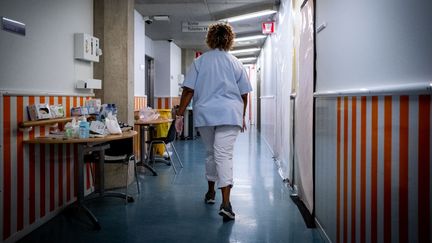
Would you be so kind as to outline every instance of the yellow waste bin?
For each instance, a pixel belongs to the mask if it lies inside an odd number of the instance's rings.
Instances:
[[[155,130],[156,132],[155,136],[158,137],[165,137],[167,136],[170,124],[171,123],[163,123],[165,124],[160,124],[155,126]],[[160,115],[160,119],[161,118],[171,119],[171,109],[157,109]],[[158,145],[154,145],[154,147],[156,154],[161,155],[165,152],[165,149],[163,145],[161,144],[156,144]]]

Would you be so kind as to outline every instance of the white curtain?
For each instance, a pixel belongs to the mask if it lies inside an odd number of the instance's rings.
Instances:
[[[258,68],[261,68],[261,95],[260,99],[261,105],[261,132],[266,142],[269,146],[279,166],[279,172],[282,178],[292,180],[292,152],[291,148],[292,140],[291,104],[290,97],[293,83],[296,79],[297,72],[295,70],[295,29],[299,27],[296,21],[296,14],[293,8],[295,2],[288,0],[283,0],[276,17],[276,24],[275,33],[270,36],[267,39],[259,58],[258,64]]]
[[[283,1],[278,17],[278,21],[277,32],[274,39],[277,44],[274,46],[276,73],[277,73],[276,78],[277,91],[276,98],[276,112],[277,116],[276,123],[276,157],[280,163],[280,173],[283,179],[287,179],[292,180],[291,175],[292,168],[291,157],[291,149],[290,145],[291,141],[291,122],[290,113],[291,115],[290,97],[293,78],[294,39],[294,27],[292,3],[291,1]]]
[[[311,213],[313,210],[313,166],[312,162],[313,150],[313,90],[314,56],[313,23],[313,0],[309,0],[301,10],[302,21],[301,26],[299,56],[299,81],[297,89],[297,94],[295,104],[295,162],[298,170],[296,181],[299,196]]]

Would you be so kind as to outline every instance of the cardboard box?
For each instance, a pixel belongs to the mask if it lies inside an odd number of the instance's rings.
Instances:
[[[28,112],[30,120],[34,120],[33,121],[37,120],[48,119],[52,118],[52,114],[50,108],[48,104],[34,104],[28,106]]]

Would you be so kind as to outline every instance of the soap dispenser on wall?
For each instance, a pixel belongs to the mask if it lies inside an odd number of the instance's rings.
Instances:
[[[99,62],[99,58],[102,54],[102,50],[100,48],[99,43],[99,39],[95,37],[88,34],[82,33],[75,33],[74,36],[74,55],[75,59],[94,62]]]

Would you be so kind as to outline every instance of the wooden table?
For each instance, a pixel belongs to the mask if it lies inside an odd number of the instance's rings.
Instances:
[[[157,176],[157,173],[152,166],[149,165],[148,157],[146,153],[145,152],[145,131],[144,127],[148,127],[149,129],[149,133],[150,139],[152,138],[153,134],[153,129],[154,125],[164,124],[165,123],[169,123],[173,121],[173,119],[159,118],[158,119],[152,120],[136,120],[134,124],[140,126],[140,146],[141,162],[144,167],[151,171],[154,176]],[[145,159],[142,158],[145,157]]]
[[[127,196],[128,202],[134,202],[133,198],[122,193],[112,192],[104,192],[104,164],[105,150],[111,146],[107,142],[124,139],[131,138],[137,135],[137,131],[127,131],[129,132],[124,132],[120,135],[110,135],[103,137],[79,139],[80,138],[75,138],[67,139],[69,138],[46,137],[39,137],[24,141],[24,143],[31,144],[78,144],[78,169],[77,167],[78,175],[78,188],[76,205],[85,212],[97,230],[102,229],[96,217],[84,204],[85,197],[84,196],[84,157],[87,153],[96,151],[99,152],[99,178],[98,189],[99,197],[119,197],[125,199]]]

